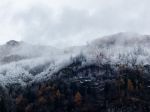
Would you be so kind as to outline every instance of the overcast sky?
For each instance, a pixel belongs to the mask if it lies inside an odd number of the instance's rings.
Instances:
[[[21,40],[36,44],[48,44],[54,46],[67,47],[65,46],[81,45],[87,43],[87,42],[99,37],[119,32],[135,32],[143,34],[150,34],[150,0],[0,0],[0,44],[2,44],[9,40]]]

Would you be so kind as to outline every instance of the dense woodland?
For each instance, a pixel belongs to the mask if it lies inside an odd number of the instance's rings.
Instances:
[[[80,56],[74,59],[73,59],[72,63],[53,74],[51,78],[44,81],[38,82],[33,82],[23,87],[18,84],[11,85],[7,84],[6,88],[1,88],[0,99],[0,112],[150,112],[150,65],[133,65],[132,67],[128,65],[118,64],[114,65],[108,64],[88,64],[83,66],[82,63],[87,60],[82,56]]]

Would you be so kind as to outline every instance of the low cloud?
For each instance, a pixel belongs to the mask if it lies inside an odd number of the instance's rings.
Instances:
[[[77,1],[77,2],[73,1],[71,2],[67,0],[60,3],[55,2],[52,0],[49,2],[46,0],[41,3],[39,1],[37,2],[34,1],[30,2],[28,0],[24,3],[26,7],[18,3],[17,5],[13,3],[5,6],[7,7],[1,7],[1,9],[5,10],[6,14],[0,13],[0,19],[3,20],[3,25],[6,27],[0,27],[1,31],[0,33],[4,38],[0,40],[14,39],[23,40],[31,43],[38,44],[46,44],[58,47],[63,47],[86,44],[87,42],[104,35],[108,35],[113,33],[122,32],[126,32],[149,33],[150,24],[150,17],[148,13],[150,10],[149,6],[146,4],[150,3],[146,0],[142,1],[132,0],[122,1],[124,0],[110,0],[110,2],[101,1],[95,0],[92,2],[89,0],[81,2]],[[53,5],[48,5],[51,3]]]

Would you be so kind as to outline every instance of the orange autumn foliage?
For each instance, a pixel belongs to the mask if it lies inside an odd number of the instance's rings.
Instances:
[[[133,85],[132,81],[129,79],[128,80],[128,89],[129,91],[133,91],[134,88]]]
[[[74,101],[77,105],[80,105],[82,100],[82,96],[81,96],[80,92],[77,92],[75,96]]]

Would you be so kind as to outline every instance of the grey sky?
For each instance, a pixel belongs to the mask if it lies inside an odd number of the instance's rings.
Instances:
[[[150,34],[150,6],[149,8],[150,0],[12,0],[0,0],[0,45],[11,39],[27,41],[28,42],[36,44],[48,44],[54,46],[59,46],[63,47],[75,45],[80,45],[84,44],[88,41],[90,41],[101,36],[119,32],[135,32],[145,34]]]

